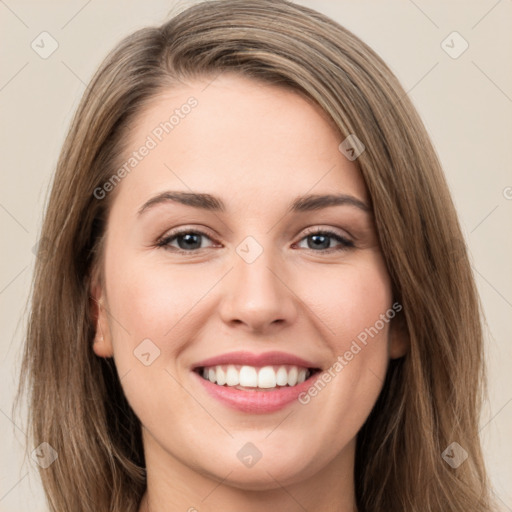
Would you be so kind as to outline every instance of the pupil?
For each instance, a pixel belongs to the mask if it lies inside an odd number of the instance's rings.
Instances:
[[[329,244],[328,237],[327,237],[324,235],[314,234],[316,235],[311,235],[311,239],[313,240],[317,240],[319,238],[324,239],[324,243],[317,244],[316,242],[314,245],[314,247],[318,248],[320,246],[326,246],[321,248],[328,248]]]
[[[181,249],[199,248],[200,246],[200,241],[198,244],[198,240],[200,235],[194,234],[187,234],[185,235],[181,235],[178,239],[178,244]],[[195,242],[197,246],[191,247],[190,245],[186,245],[188,242],[188,244],[192,243],[193,246],[194,244],[194,238],[196,239]],[[183,244],[180,243],[181,239],[185,241],[185,247],[182,247]]]

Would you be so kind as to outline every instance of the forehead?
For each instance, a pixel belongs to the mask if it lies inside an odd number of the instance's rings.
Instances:
[[[222,74],[213,80],[205,78],[163,91],[148,104],[129,128],[123,163],[127,171],[119,186],[121,199],[139,206],[151,196],[169,189],[206,192],[223,197],[228,205],[241,206],[262,203],[289,203],[289,199],[300,195],[341,192],[351,194],[362,200],[368,199],[364,182],[355,164],[344,157],[338,147],[343,138],[334,128],[331,119],[313,102],[292,91],[231,74]]]

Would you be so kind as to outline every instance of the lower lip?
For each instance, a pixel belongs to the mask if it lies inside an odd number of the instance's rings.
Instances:
[[[307,390],[315,381],[322,372],[318,372],[300,384],[292,387],[284,387],[266,391],[261,390],[253,391],[246,391],[230,387],[217,385],[201,377],[198,372],[192,372],[201,383],[210,395],[226,405],[243,412],[252,413],[268,413],[280,410],[298,399],[299,395]]]

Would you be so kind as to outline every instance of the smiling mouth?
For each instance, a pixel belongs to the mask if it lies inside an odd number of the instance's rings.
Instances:
[[[278,365],[258,367],[243,365],[227,364],[229,365],[218,365],[206,367],[198,367],[193,370],[203,378],[219,386],[248,391],[269,391],[297,386],[310,378],[321,370],[317,368],[309,368],[293,365]]]

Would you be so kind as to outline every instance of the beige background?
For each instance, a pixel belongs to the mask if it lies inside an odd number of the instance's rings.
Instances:
[[[297,0],[336,19],[372,46],[396,73],[424,119],[444,166],[472,256],[473,266],[488,323],[487,344],[491,396],[482,421],[481,433],[490,474],[503,510],[512,511],[512,473],[512,348],[511,341],[512,295],[512,174],[510,170],[512,125],[512,31],[512,0],[452,1],[329,1]],[[0,366],[2,385],[0,396],[0,511],[44,511],[44,501],[33,463],[23,457],[23,424],[11,413],[25,322],[24,315],[34,260],[32,249],[36,243],[47,190],[67,126],[88,81],[108,50],[126,34],[145,25],[161,23],[170,14],[192,3],[160,0],[43,2],[6,0],[0,2],[1,43],[0,102],[2,113],[2,186],[0,190],[0,216],[2,243],[0,275],[0,313],[1,317]],[[446,53],[440,43],[455,30],[468,42],[469,48],[455,60]],[[59,43],[56,51],[44,60],[31,47],[31,43],[45,30]],[[456,52],[462,41],[447,40]]]

